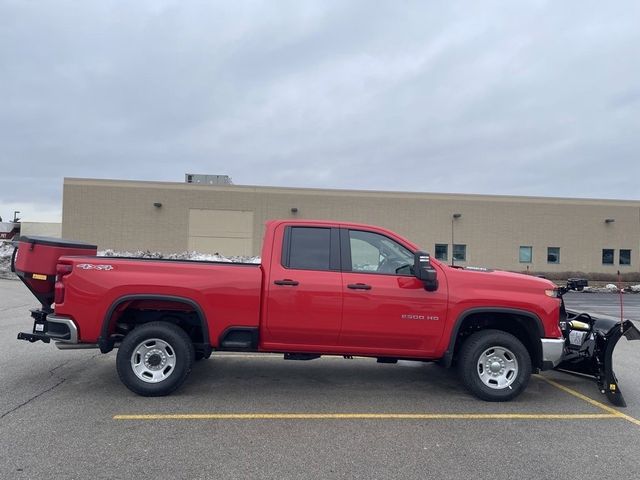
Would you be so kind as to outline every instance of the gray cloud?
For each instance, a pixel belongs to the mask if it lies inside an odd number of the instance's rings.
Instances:
[[[632,1],[604,4],[600,2],[365,2],[181,2],[177,1],[101,2],[29,2],[0,0],[0,215],[9,216],[8,208],[24,203],[28,217],[36,217],[60,203],[63,176],[181,181],[185,172],[230,174],[236,183],[317,187],[640,199],[638,153],[640,145],[640,31],[637,27],[640,5]]]

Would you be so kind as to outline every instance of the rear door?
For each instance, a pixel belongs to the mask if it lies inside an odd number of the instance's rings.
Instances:
[[[340,268],[340,252],[339,229],[319,226],[291,226],[281,225],[275,232],[275,245],[282,245],[282,248],[274,248],[266,289],[267,294],[266,309],[266,330],[263,337],[263,342],[277,348],[277,344],[305,350],[304,346],[333,346],[337,345],[342,315],[342,284]]]
[[[434,351],[442,333],[446,318],[447,289],[442,283],[436,292],[426,292],[424,284],[413,275],[413,252],[395,240],[379,233],[364,230],[342,229],[341,234],[343,277],[343,313],[342,330],[339,342],[346,350],[366,352],[369,348],[376,352],[397,355],[417,356]]]

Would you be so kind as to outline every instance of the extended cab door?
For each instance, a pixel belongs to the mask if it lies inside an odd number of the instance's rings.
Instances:
[[[265,288],[267,296],[265,318],[266,330],[263,336],[263,342],[275,348],[279,344],[305,350],[303,346],[337,346],[342,314],[342,282],[340,268],[340,256],[339,229],[319,226],[292,226],[282,225],[275,230],[274,245],[282,245],[282,248],[274,247],[271,259],[271,266]]]
[[[413,275],[413,253],[398,241],[376,232],[352,229],[341,229],[341,237],[343,276],[343,320],[339,344],[349,350],[365,352],[368,347],[380,353],[387,352],[391,355],[417,356],[434,351],[442,334],[447,312],[446,283],[442,277],[438,290],[431,292],[426,291],[423,283]]]

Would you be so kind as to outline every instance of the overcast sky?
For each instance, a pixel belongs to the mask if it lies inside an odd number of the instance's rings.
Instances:
[[[610,2],[594,1],[307,1],[227,2],[203,1],[54,1],[0,0],[0,217],[21,209],[25,221],[60,220],[63,176],[146,180],[183,181],[185,172],[231,175],[235,184],[412,191],[640,199],[640,3],[636,0]]]

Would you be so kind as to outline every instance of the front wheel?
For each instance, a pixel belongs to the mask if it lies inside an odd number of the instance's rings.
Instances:
[[[116,364],[119,377],[126,387],[138,394],[144,396],[161,396],[169,394],[175,390],[183,383],[190,372],[195,356],[192,342],[184,330],[173,324],[165,322],[151,322],[137,327],[125,337],[117,353]]]
[[[482,400],[491,401],[508,401],[519,395],[527,387],[532,371],[530,355],[522,343],[514,336],[506,332],[497,330],[482,330],[470,336],[462,346],[458,367],[462,382],[469,391]]]

